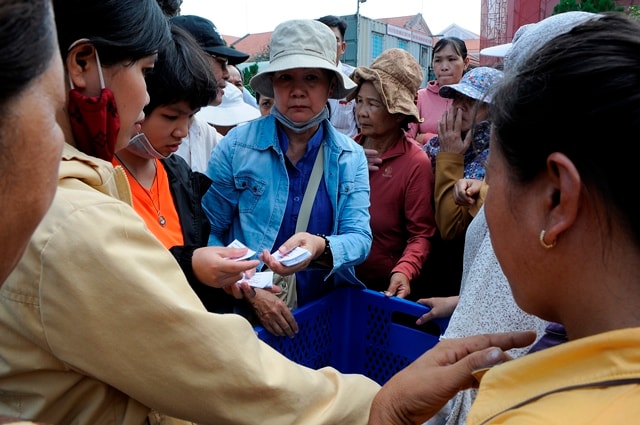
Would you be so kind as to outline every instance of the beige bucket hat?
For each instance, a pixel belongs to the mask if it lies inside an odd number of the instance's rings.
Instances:
[[[254,90],[268,97],[273,97],[272,74],[277,71],[298,68],[319,68],[333,71],[337,77],[337,83],[331,96],[332,98],[341,99],[345,97],[355,89],[356,85],[337,68],[336,59],[337,52],[336,37],[332,30],[324,24],[315,20],[290,20],[279,24],[275,29],[270,40],[270,60],[268,65],[251,79],[249,83]]]
[[[405,50],[398,48],[392,48],[386,50],[374,60],[370,67],[357,67],[350,77],[358,86],[364,81],[369,81],[373,83],[381,97],[389,113],[394,114],[398,113],[410,117],[412,122],[422,122],[419,112],[415,103],[415,97],[423,78],[423,72],[422,68],[415,58]],[[355,97],[355,92],[348,96],[349,101]]]

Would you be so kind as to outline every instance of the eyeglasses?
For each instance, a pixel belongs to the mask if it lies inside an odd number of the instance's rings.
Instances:
[[[224,67],[228,66],[228,58],[214,55],[212,54],[210,54],[208,55],[217,61]]]

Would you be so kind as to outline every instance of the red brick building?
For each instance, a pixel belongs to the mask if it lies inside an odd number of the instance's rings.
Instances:
[[[555,6],[559,3],[559,0],[482,0],[481,5],[481,28],[480,49],[504,43],[510,42],[517,29],[524,24],[533,23],[537,22],[551,15]],[[619,0],[614,2],[623,8],[638,3],[638,0]],[[480,59],[481,65],[490,62],[494,59],[482,57]]]

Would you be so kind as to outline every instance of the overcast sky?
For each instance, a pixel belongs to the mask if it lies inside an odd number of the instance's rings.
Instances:
[[[220,32],[225,35],[242,36],[248,33],[271,32],[280,22],[291,19],[314,19],[326,15],[347,15],[356,13],[358,3],[354,0],[183,0],[181,11],[183,15],[191,14],[203,16],[214,22]],[[480,30],[480,12],[481,0],[368,0],[360,5],[360,14],[372,19],[422,14],[432,33],[437,34],[453,23],[478,34]]]

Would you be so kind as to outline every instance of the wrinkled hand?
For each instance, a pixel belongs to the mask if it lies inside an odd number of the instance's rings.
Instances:
[[[271,333],[278,336],[288,336],[292,339],[298,331],[298,325],[292,313],[285,303],[272,293],[266,290],[260,289],[255,289],[255,295],[252,297],[247,297],[247,301],[251,304],[262,326]]]
[[[441,119],[438,124],[438,139],[441,152],[449,152],[463,154],[469,149],[472,139],[472,131],[467,131],[466,137],[462,139],[462,114],[460,110],[453,107],[453,104],[448,110],[444,112]]]
[[[439,297],[425,298],[417,300],[417,303],[424,305],[430,308],[430,311],[422,315],[416,322],[417,325],[421,325],[433,319],[440,318],[450,317],[457,306],[459,297],[457,296],[452,296],[448,297]]]
[[[269,269],[283,276],[287,276],[299,271],[303,270],[308,267],[311,262],[323,254],[325,247],[325,242],[323,238],[319,236],[313,235],[307,232],[298,232],[291,237],[278,249],[280,253],[285,254],[297,247],[305,248],[311,253],[310,257],[299,263],[290,267],[285,266],[274,258],[269,251],[265,249],[259,256],[262,261],[267,265]]]
[[[192,258],[192,267],[195,277],[201,282],[207,285],[218,288],[223,288],[233,284],[242,279],[244,273],[248,276],[252,276],[256,268],[259,264],[259,260],[249,260],[235,261],[228,258],[240,257],[247,252],[247,248],[232,248],[213,246],[208,246],[195,249]]]
[[[459,179],[454,185],[453,195],[454,201],[457,205],[464,206],[469,206],[474,205],[477,201],[483,182],[482,180],[472,179]]]
[[[523,347],[532,343],[535,338],[535,332],[513,332],[501,334],[479,335],[466,338],[443,340],[389,380],[376,395],[371,407],[369,425],[421,424],[438,412],[458,391],[476,386],[476,382],[471,372],[480,369],[490,367],[510,359],[504,351],[516,347]]]
[[[396,272],[391,275],[389,288],[383,294],[388,297],[395,296],[399,298],[406,298],[411,293],[410,284],[409,278],[401,272]]]
[[[379,155],[379,151],[372,149],[364,149],[365,155],[367,159],[368,167],[369,171],[375,171],[379,170],[379,166],[382,162],[382,160]]]

